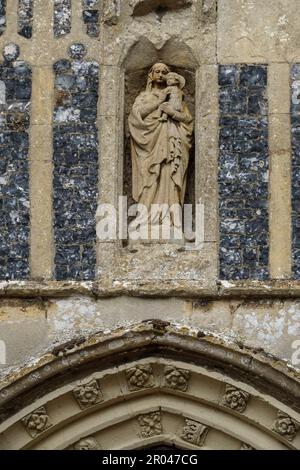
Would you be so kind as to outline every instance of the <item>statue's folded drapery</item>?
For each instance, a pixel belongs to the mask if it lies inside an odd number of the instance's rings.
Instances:
[[[167,121],[161,121],[160,101],[160,90],[144,91],[137,97],[129,117],[129,124],[131,136],[133,189],[133,197],[136,202],[143,204],[150,210],[152,204],[183,204],[185,191],[187,171],[193,128],[193,120],[187,106],[183,103],[183,111],[175,113],[172,119],[169,115]]]

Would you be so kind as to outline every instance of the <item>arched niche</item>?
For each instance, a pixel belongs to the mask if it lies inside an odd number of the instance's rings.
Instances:
[[[123,195],[128,197],[128,206],[135,203],[132,197],[132,171],[130,141],[130,137],[128,123],[128,117],[131,109],[136,98],[146,87],[148,71],[155,62],[162,62],[168,65],[172,71],[176,72],[184,76],[186,80],[185,95],[185,99],[196,122],[197,117],[195,112],[196,106],[196,73],[199,65],[191,48],[177,37],[170,38],[161,45],[156,47],[147,37],[141,37],[130,49],[123,61],[122,67],[124,75],[124,132],[123,163],[121,172],[123,185]],[[198,149],[195,146],[195,140],[193,137],[193,144],[190,153],[185,199],[185,203],[195,204],[195,160]]]
[[[119,329],[106,334],[93,335],[80,344],[74,338],[74,348],[61,344],[52,352],[38,358],[33,365],[24,368],[6,378],[0,394],[0,449],[23,449],[46,450],[75,449],[84,447],[106,449],[137,449],[161,446],[173,446],[184,449],[230,449],[234,450],[269,449],[300,449],[300,436],[299,425],[300,415],[299,390],[300,384],[295,372],[291,372],[284,362],[277,361],[262,352],[252,351],[236,344],[225,345],[221,339],[209,337],[159,321],[150,321],[133,326],[129,329]]]

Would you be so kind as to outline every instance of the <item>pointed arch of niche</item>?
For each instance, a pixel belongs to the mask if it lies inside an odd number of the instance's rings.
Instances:
[[[35,366],[24,368],[6,379],[6,385],[0,392],[0,449],[135,449],[162,446],[173,446],[184,449],[230,449],[234,450],[269,449],[300,449],[299,377],[295,372],[291,373],[285,363],[274,360],[268,356],[233,344],[225,345],[220,339],[201,336],[187,329],[183,331],[174,326],[155,320],[133,326],[130,331],[121,329],[114,331],[107,335],[101,334],[86,338],[85,342],[76,345],[75,338],[73,350],[67,345],[61,345],[53,351],[35,361]]]
[[[196,182],[198,169],[196,168],[197,152],[199,155],[199,149],[195,143],[198,140],[195,138],[197,126],[196,103],[196,91],[197,87],[196,80],[197,72],[199,64],[191,48],[177,37],[171,38],[164,42],[162,46],[156,47],[147,37],[142,37],[132,45],[122,63],[122,68],[124,79],[123,110],[124,108],[122,128],[124,129],[123,152],[123,159],[121,163],[120,176],[123,196],[127,196],[128,206],[135,203],[132,197],[132,169],[129,128],[128,123],[128,116],[136,98],[146,87],[148,73],[153,64],[160,62],[164,63],[170,67],[170,70],[178,73],[186,78],[185,95],[185,99],[194,118],[195,122],[192,149],[191,147],[190,154],[185,197],[185,203],[194,204],[197,197],[196,192]]]

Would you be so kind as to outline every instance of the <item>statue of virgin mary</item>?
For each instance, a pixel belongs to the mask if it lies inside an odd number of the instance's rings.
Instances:
[[[176,110],[168,100],[169,96],[169,89],[167,85],[167,76],[170,71],[168,66],[162,63],[156,63],[149,71],[146,90],[140,93],[135,101],[129,117],[129,126],[131,138],[133,197],[136,202],[145,205],[150,214],[151,204],[167,204],[170,208],[174,203],[183,206],[186,186],[187,173],[193,128],[193,119],[184,100],[180,111]],[[164,112],[165,119],[160,118]]]

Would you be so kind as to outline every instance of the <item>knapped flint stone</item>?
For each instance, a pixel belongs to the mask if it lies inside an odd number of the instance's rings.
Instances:
[[[94,278],[96,261],[95,245],[96,239],[96,225],[95,218],[97,206],[98,166],[98,132],[96,124],[97,118],[98,86],[98,65],[94,62],[82,61],[85,50],[84,45],[74,43],[70,48],[70,54],[74,61],[59,61],[55,64],[54,69],[56,74],[55,85],[57,91],[68,92],[69,100],[57,103],[54,110],[53,151],[54,170],[53,179],[54,229],[56,253],[55,258],[55,275],[57,280],[73,279],[78,280],[89,280]]]
[[[28,130],[30,121],[31,73],[29,65],[22,61],[15,60],[19,54],[19,48],[13,44],[7,44],[4,49],[4,61],[0,66],[1,79],[4,83],[5,93],[5,99],[1,106],[1,127],[0,138],[1,154],[0,177],[1,238],[0,247],[1,257],[0,280],[20,280],[27,279],[29,275],[29,228],[30,224],[29,207],[29,172],[28,155],[29,143]]]
[[[291,68],[291,95],[292,99],[291,104],[291,130],[292,152],[292,221],[292,271],[294,279],[300,279],[300,249],[299,251],[300,243],[300,202],[299,204],[300,196],[300,121],[299,117],[300,107],[300,103],[293,102],[293,92],[295,81],[300,79],[300,64],[293,64]]]
[[[266,90],[267,80],[267,66],[244,66],[230,65],[219,67],[220,105],[220,126],[219,143],[220,147],[219,162],[219,195],[220,207],[219,211],[220,221],[220,275],[222,279],[242,280],[247,279],[265,279],[268,275],[268,128]]]

